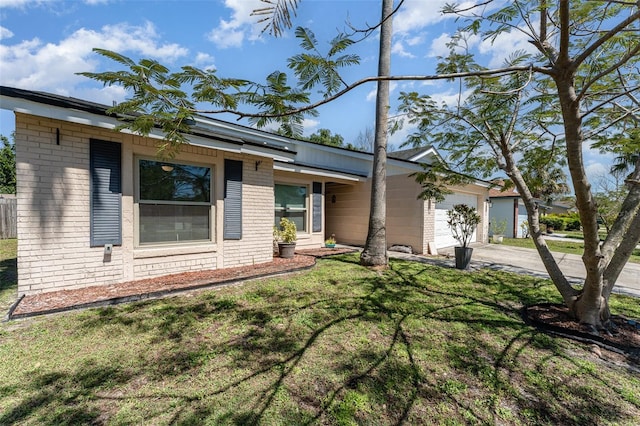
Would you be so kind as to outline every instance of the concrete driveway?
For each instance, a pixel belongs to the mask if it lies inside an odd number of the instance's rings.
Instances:
[[[487,267],[512,271],[519,273],[526,273],[549,278],[536,250],[497,244],[487,244],[485,245],[473,245],[472,267]],[[623,294],[640,297],[640,264],[632,263],[627,263],[619,277],[613,291],[615,293]],[[554,252],[553,254],[565,276],[575,283],[581,283],[586,275],[584,265],[579,255],[559,253]],[[453,257],[454,247],[439,249],[439,254]]]

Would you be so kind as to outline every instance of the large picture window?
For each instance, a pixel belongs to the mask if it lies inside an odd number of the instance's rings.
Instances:
[[[211,167],[161,162],[152,160],[138,159],[139,191],[139,244],[197,241],[211,241],[211,198],[212,177]]]
[[[286,217],[292,220],[296,225],[298,231],[308,232],[307,223],[307,193],[308,191],[306,186],[287,185],[281,184],[275,184],[275,226],[279,225],[280,219]]]

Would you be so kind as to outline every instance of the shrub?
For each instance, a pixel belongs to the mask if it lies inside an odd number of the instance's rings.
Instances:
[[[447,223],[451,230],[454,238],[460,243],[462,247],[467,247],[474,231],[479,223],[481,218],[474,207],[471,207],[464,204],[458,204],[453,206],[453,209],[447,211],[448,218]]]
[[[565,221],[565,227],[567,231],[577,231],[581,230],[581,224],[578,213],[572,213],[570,214],[564,215],[562,216],[564,221]]]
[[[561,231],[565,229],[565,223],[563,219],[557,215],[548,215],[540,218],[540,223],[545,224],[548,231],[550,227],[551,228],[556,231]]]
[[[276,241],[280,241],[284,243],[291,243],[297,240],[297,229],[295,223],[291,220],[287,218],[283,217],[280,221],[280,227],[274,227],[274,237]]]

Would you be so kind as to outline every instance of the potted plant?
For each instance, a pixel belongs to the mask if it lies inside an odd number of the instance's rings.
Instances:
[[[283,217],[280,221],[279,227],[274,227],[274,237],[277,242],[280,258],[292,258],[295,253],[297,234],[297,229],[295,224],[292,220]]]
[[[455,260],[457,269],[467,269],[469,266],[473,249],[467,245],[469,245],[471,238],[481,219],[475,208],[462,204],[456,204],[451,210],[447,211],[448,218],[447,223],[452,231],[453,237],[462,245],[455,247]]]
[[[492,242],[499,244],[503,243],[504,233],[506,229],[507,221],[506,219],[498,220],[494,217],[491,221]]]
[[[332,233],[332,236],[326,239],[325,242],[325,247],[328,248],[335,248],[336,242],[334,235]]]

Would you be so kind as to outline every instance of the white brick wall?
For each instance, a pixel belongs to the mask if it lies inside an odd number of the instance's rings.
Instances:
[[[136,155],[155,156],[155,141],[108,130],[16,113],[16,134],[18,213],[18,246],[19,294],[26,294],[109,284],[176,273],[272,261],[273,186],[273,164],[271,160],[248,156],[226,154],[207,148],[183,146],[176,159],[211,165],[214,171],[214,241],[201,250],[187,245],[160,250],[156,255],[147,248],[135,248],[134,160]],[[89,142],[92,138],[123,143],[123,211],[122,215],[123,245],[114,248],[110,258],[105,257],[103,247],[90,247],[90,224]],[[223,158],[231,158],[244,161],[243,192],[243,239],[239,241],[223,241],[221,216],[223,205]],[[56,128],[60,129],[60,145],[56,144]],[[263,161],[256,172],[255,163],[258,159]]]
[[[224,240],[224,267],[230,267],[268,262],[273,259],[273,232],[274,204],[273,181],[273,161],[254,157],[244,157],[237,155],[225,154],[226,159],[243,160],[242,227],[242,240]],[[263,161],[258,166],[256,171],[256,161]]]

